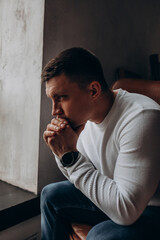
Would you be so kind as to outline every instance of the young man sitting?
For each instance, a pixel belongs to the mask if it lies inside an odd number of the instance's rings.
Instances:
[[[106,83],[100,62],[94,54],[83,48],[71,48],[60,53],[56,58],[51,60],[44,68],[42,74],[42,78],[46,85],[46,94],[52,101],[52,112],[53,120],[48,124],[44,134],[44,139],[54,155],[59,168],[68,180],[62,182],[50,184],[44,188],[41,195],[42,235],[42,240],[65,240],[69,239],[69,227],[71,222],[76,222],[90,224],[94,225],[87,235],[87,240],[149,240],[160,239],[159,223],[160,221],[160,152],[159,148],[160,140],[160,106],[149,98],[142,95],[130,93],[121,89],[115,91],[111,91]]]

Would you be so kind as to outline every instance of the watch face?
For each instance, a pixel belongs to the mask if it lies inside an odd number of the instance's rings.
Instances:
[[[62,158],[63,163],[66,165],[70,165],[74,160],[74,158],[73,153],[66,153]]]
[[[78,158],[79,152],[69,152],[65,153],[62,157],[61,162],[63,166],[67,167],[68,165],[68,167],[73,165],[77,160]]]

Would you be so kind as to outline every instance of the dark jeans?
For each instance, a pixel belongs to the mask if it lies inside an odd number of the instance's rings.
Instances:
[[[129,226],[125,226],[119,225],[115,223],[111,220],[100,210],[86,197],[68,181],[64,181],[62,182],[50,184],[44,188],[41,194],[41,222],[42,240],[68,240],[69,238],[70,223],[73,222],[91,224],[95,225],[89,232],[87,236],[87,240],[154,240],[160,240],[160,207],[147,207],[139,219],[133,224]]]

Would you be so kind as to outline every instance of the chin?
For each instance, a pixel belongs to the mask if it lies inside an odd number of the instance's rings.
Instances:
[[[75,130],[77,130],[79,128],[80,128],[86,124],[84,123],[78,123],[80,124],[76,124],[71,127]]]
[[[75,124],[71,122],[69,123],[72,129],[76,129],[78,127],[77,124]]]
[[[66,119],[71,127],[75,130],[79,128],[80,127],[86,123],[84,122],[75,122],[71,120],[66,118]]]

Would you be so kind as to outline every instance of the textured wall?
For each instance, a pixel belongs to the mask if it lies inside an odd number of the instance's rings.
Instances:
[[[144,77],[149,78],[150,73],[149,64],[149,55],[153,53],[160,53],[160,1],[158,0],[150,1],[152,0],[136,0],[132,1],[126,0],[82,0],[78,1],[72,0],[46,0],[45,13],[43,65],[44,65],[53,57],[58,53],[66,48],[77,46],[88,48],[94,52],[98,56],[102,63],[107,81],[110,85],[115,79],[115,72],[118,67],[123,67]],[[51,106],[45,95],[44,85],[42,89],[41,117],[40,152],[39,179],[39,190],[48,183],[54,181],[58,181],[63,178],[57,168],[50,150],[46,147],[42,139],[42,135],[47,123],[51,120]]]
[[[83,46],[95,52],[100,59],[103,65],[107,82],[112,83],[115,78],[115,71],[117,67],[124,67],[145,77],[149,76],[148,60],[149,54],[160,52],[160,1],[158,0],[150,1],[152,0],[136,0],[132,1],[124,0],[86,0],[77,1],[73,0],[65,1],[67,0],[46,0],[45,28],[44,43],[44,64],[51,58],[60,51],[66,48],[74,46]]]
[[[37,179],[39,139],[40,111],[40,104],[41,82],[40,77],[42,65],[43,30],[44,8],[44,0],[0,0],[0,61],[1,65],[0,76],[0,179],[33,192],[37,192]]]

